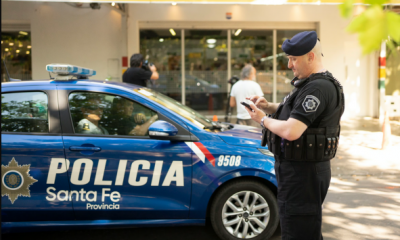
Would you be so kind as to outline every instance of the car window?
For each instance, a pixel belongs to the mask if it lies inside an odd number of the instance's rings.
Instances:
[[[21,132],[44,133],[49,133],[48,118],[48,99],[46,93],[42,92],[18,92],[16,93],[2,93],[1,126],[2,132]]]
[[[69,95],[69,107],[74,127],[75,133],[80,134],[111,135],[144,136],[148,136],[148,129],[150,125],[158,119],[157,113],[146,107],[129,99],[118,96],[108,94],[88,92],[74,92]]]

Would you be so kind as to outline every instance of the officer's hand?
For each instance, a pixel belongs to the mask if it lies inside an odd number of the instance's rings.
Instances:
[[[254,110],[254,112],[248,109],[247,107],[245,108],[247,112],[248,112],[252,119],[258,123],[260,123],[262,118],[265,116],[266,116],[264,112],[258,108],[252,103],[250,103],[250,107]]]
[[[268,102],[264,97],[256,96],[249,96],[251,97],[246,97],[246,99],[252,101],[255,105],[256,107],[265,111],[267,110],[268,106]]]
[[[157,70],[154,64],[150,66],[149,65],[149,69],[153,72],[157,71]]]

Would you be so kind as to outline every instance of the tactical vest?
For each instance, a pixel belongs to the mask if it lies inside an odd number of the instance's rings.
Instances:
[[[336,88],[338,103],[334,111],[327,113],[323,112],[305,131],[298,140],[289,141],[280,137],[267,129],[263,129],[263,138],[262,145],[268,144],[268,149],[282,160],[299,161],[326,161],[331,159],[335,156],[338,144],[340,133],[340,119],[344,111],[344,98],[343,89],[340,83],[328,72],[323,73],[316,73],[305,79],[300,80],[296,78],[292,80],[292,85],[296,86],[293,90],[281,103],[272,118],[280,120],[285,120],[289,119],[294,103],[301,89],[312,81],[319,79],[324,79],[332,82]],[[321,127],[325,125],[329,126]]]

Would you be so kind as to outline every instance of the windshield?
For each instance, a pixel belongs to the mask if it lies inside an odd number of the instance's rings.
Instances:
[[[199,113],[192,109],[182,104],[177,101],[151,89],[139,88],[141,89],[134,89],[134,91],[149,99],[154,101],[175,112],[176,113],[192,122],[201,128],[204,129],[212,128],[213,126],[212,121],[208,119]]]

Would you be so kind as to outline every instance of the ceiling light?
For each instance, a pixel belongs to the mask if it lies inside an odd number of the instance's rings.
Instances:
[[[19,47],[23,47],[23,44],[21,43],[19,43]]]
[[[26,51],[26,54],[30,54],[30,51]]]
[[[171,35],[175,36],[176,34],[174,30],[175,29],[170,28],[172,29],[169,29],[169,30],[171,34]]]
[[[214,48],[215,46],[215,44],[208,44],[208,48]]]
[[[165,39],[161,38],[160,37],[159,42],[164,42],[164,40]]]
[[[11,42],[10,41],[9,46],[13,46],[14,44],[15,43]]]
[[[23,31],[19,31],[19,34],[24,35],[28,35],[28,33]]]
[[[7,48],[5,48],[5,51],[8,52],[10,50]]]
[[[16,53],[19,53],[21,51],[18,49],[17,48]]]
[[[178,4],[176,2],[172,2],[172,6],[173,4],[174,6]]]
[[[111,5],[114,6],[115,6],[115,2],[112,2]]]
[[[237,36],[241,33],[242,30],[240,29],[238,29],[235,33],[234,35]]]
[[[217,40],[215,39],[208,39],[205,41],[209,44],[215,44]]]
[[[29,49],[32,47],[29,45],[26,47]]]
[[[3,41],[1,41],[1,44],[3,44]]]

